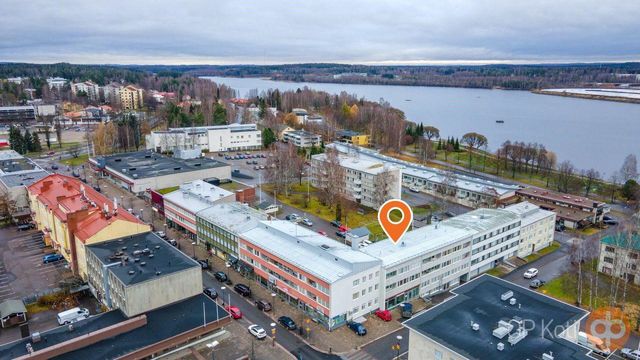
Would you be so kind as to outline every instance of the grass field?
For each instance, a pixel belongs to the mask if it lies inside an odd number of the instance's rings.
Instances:
[[[524,258],[528,263],[532,262],[538,259],[543,256],[553,252],[559,249],[561,245],[556,241],[554,241],[551,245],[543,249]]]
[[[60,161],[63,164],[70,166],[79,166],[83,164],[88,161],[89,157],[88,154],[84,154],[80,155],[76,158],[71,158]]]

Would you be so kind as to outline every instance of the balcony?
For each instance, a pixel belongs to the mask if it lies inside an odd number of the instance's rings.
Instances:
[[[361,180],[357,179],[353,181],[353,184],[356,185],[362,185],[362,184]]]

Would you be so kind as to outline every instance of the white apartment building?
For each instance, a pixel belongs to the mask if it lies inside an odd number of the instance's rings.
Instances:
[[[164,195],[163,197],[165,216],[168,224],[185,230],[191,233],[192,238],[196,239],[196,214],[201,211],[219,203],[226,203],[235,201],[235,194],[226,190],[208,183],[202,180],[196,180],[191,182],[186,182],[180,185],[179,189]]]
[[[380,260],[327,237],[288,221],[274,220],[265,221],[239,235],[239,256],[241,260],[252,267],[259,282],[278,294],[287,301],[297,306],[330,330],[342,325],[351,320],[356,320],[380,307]]]
[[[118,104],[120,101],[120,87],[122,87],[118,84],[108,84],[102,87],[102,94],[103,100],[107,103],[114,104]]]
[[[46,79],[46,80],[49,87],[51,89],[53,88],[60,89],[66,85],[67,81],[66,79],[59,77],[50,77]]]
[[[518,257],[523,258],[539,250],[547,247],[551,245],[554,239],[556,215],[554,212],[542,209],[538,206],[526,201],[506,207],[505,210],[510,211],[520,216],[521,220],[520,231],[520,243],[518,247]]]
[[[257,129],[257,124],[230,124],[232,125],[211,126],[180,128],[171,128],[166,131],[155,131],[146,136],[147,149],[151,149],[160,152],[199,148],[204,151],[205,150],[212,152],[247,150],[258,150],[262,148],[262,142],[261,131]]]
[[[352,200],[367,207],[376,208],[383,204],[387,200],[401,198],[401,173],[400,168],[378,161],[370,159],[363,159],[355,156],[343,155],[339,155],[340,166],[344,169],[345,179],[345,191],[347,196]],[[327,160],[327,154],[317,154],[312,157],[311,165],[312,181],[314,186],[322,188],[334,185],[326,183],[326,174],[324,168],[324,164]],[[385,186],[386,190],[381,190]]]
[[[313,146],[320,146],[322,141],[321,135],[315,134],[307,131],[301,130],[295,130],[293,131],[287,131],[282,134],[283,142],[291,143],[297,147],[302,148],[309,148]]]
[[[79,92],[86,94],[87,98],[94,101],[99,100],[100,96],[100,89],[99,85],[91,81],[84,81],[86,82],[74,83],[71,84],[71,90],[77,97]]]
[[[629,236],[629,234],[620,233],[607,236],[602,239],[600,243],[600,251],[598,267],[599,271],[610,276],[615,276],[634,284],[640,285],[640,263],[638,259],[640,258],[640,235],[636,234]]]

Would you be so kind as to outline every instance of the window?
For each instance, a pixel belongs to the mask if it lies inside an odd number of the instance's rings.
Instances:
[[[357,286],[359,283],[359,279],[355,279],[353,282],[353,286]]]
[[[437,360],[442,360],[443,356],[442,352],[438,350],[434,350],[434,358]]]
[[[609,257],[604,257],[603,261],[607,263],[609,263],[613,264],[613,258]]]
[[[614,248],[610,246],[606,246],[605,249],[606,252],[615,252],[615,249]]]
[[[357,292],[355,293],[353,293],[352,298],[353,299],[355,300],[356,299],[359,297],[359,293]]]

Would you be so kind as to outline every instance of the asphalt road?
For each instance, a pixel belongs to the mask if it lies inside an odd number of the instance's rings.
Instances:
[[[243,314],[243,318],[235,321],[240,321],[246,327],[252,324],[257,324],[263,327],[270,336],[271,330],[270,324],[274,321],[255,307],[250,298],[245,298],[236,293],[232,288],[217,281],[213,276],[211,272],[203,271],[203,285],[206,287],[211,287],[215,288],[219,295],[218,302],[224,298],[225,305],[230,301],[233,306],[237,306]],[[324,354],[313,349],[288,330],[278,324],[276,326],[276,341],[295,356],[301,356],[300,359],[321,360],[340,360],[340,356]],[[223,285],[227,288],[224,291],[220,289]]]

